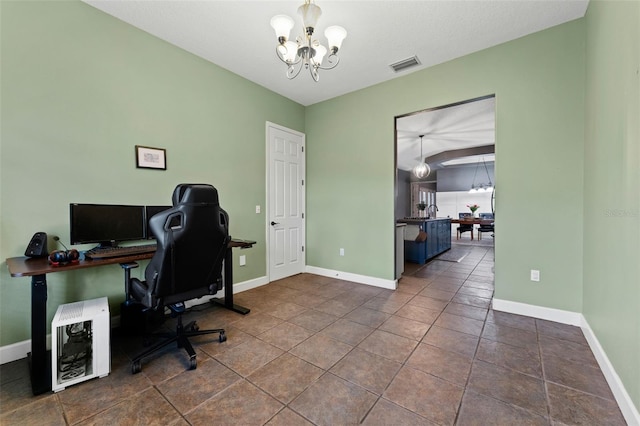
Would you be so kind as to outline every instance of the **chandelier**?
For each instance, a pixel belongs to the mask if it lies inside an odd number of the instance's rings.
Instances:
[[[278,41],[276,51],[277,57],[288,66],[286,73],[287,78],[292,79],[298,75],[303,67],[309,70],[313,79],[317,82],[319,78],[318,69],[327,70],[337,67],[339,60],[337,53],[348,32],[341,26],[331,26],[326,29],[324,34],[328,41],[329,50],[312,37],[318,20],[321,15],[321,9],[310,0],[305,0],[305,3],[298,8],[298,14],[302,17],[305,34],[297,37],[295,42],[289,40],[289,34],[294,25],[293,19],[285,15],[278,15],[273,17],[270,22],[276,33]],[[325,56],[329,52],[325,66],[321,65]]]
[[[420,162],[413,168],[413,173],[417,178],[421,179],[428,176],[431,170],[428,164],[424,162],[423,156],[422,145],[422,140],[425,135],[420,135]]]
[[[469,191],[469,193],[482,192],[493,192],[493,187],[488,170],[484,157],[482,157],[482,160],[488,181],[488,183],[476,183],[476,178],[478,169],[480,164],[480,160],[478,160],[475,171],[474,176],[473,182]]]

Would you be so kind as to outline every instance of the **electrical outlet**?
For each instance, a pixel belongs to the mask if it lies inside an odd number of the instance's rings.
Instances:
[[[257,215],[258,214],[261,212],[261,207],[260,205],[256,205],[255,211]]]
[[[340,256],[344,256],[345,254],[344,248],[340,248],[340,252],[339,250]]]
[[[530,273],[530,277],[531,281],[539,282],[540,280],[540,271],[538,270],[531,270]]]
[[[239,255],[239,265],[241,266],[245,266],[246,264],[246,257],[245,255],[241,255],[240,257]]]

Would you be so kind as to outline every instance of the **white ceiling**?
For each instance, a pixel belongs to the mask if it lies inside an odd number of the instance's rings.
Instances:
[[[463,103],[457,105],[420,112],[396,119],[397,167],[402,170],[412,170],[421,160],[420,135],[425,135],[422,139],[422,159],[448,151],[479,147],[495,144],[495,97]],[[493,154],[478,156],[466,156],[463,162],[461,157],[455,166],[465,162],[476,164],[479,159],[491,164],[494,160]],[[444,165],[429,162],[430,166],[433,168]]]
[[[276,37],[269,23],[272,16],[283,13],[290,16],[297,22],[291,34],[291,40],[302,32],[302,23],[295,11],[304,0],[289,1],[201,0],[82,0],[117,18],[306,106],[360,89],[536,32],[584,16],[589,0],[476,0],[472,1],[442,0],[315,1],[322,11],[315,35],[325,45],[324,30],[329,25],[341,25],[349,32],[339,53],[341,60],[337,68],[329,71],[320,71],[320,81],[316,83],[304,69],[295,80],[288,80],[285,75],[286,66],[275,56]],[[418,55],[421,65],[395,74],[388,65]]]

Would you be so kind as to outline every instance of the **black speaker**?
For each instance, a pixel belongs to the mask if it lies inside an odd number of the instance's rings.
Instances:
[[[48,257],[47,244],[47,234],[44,232],[36,232],[31,239],[25,252],[25,256],[37,258],[38,257]]]

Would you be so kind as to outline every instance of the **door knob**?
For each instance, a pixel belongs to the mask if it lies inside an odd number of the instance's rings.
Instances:
[[[271,224],[273,226],[280,224],[279,223],[272,221]]]

